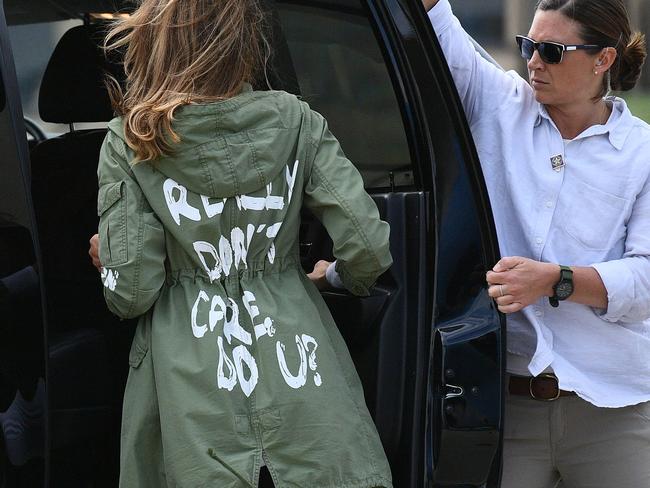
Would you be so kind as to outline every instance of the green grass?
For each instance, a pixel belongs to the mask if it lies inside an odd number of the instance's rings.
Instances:
[[[649,123],[650,123],[650,92],[646,91],[646,92],[635,91],[634,93],[618,95],[625,99],[633,115],[638,117]]]

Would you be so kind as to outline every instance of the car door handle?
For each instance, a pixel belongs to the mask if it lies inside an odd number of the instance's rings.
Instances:
[[[444,384],[444,389],[445,393],[444,398],[446,400],[463,396],[464,394],[464,390],[462,387],[448,384]]]

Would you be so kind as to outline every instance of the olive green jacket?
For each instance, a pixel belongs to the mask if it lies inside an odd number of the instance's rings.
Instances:
[[[286,93],[245,91],[233,99],[210,104],[185,106],[176,111],[173,127],[181,138],[172,155],[150,163],[134,163],[134,154],[125,143],[121,119],[112,120],[101,152],[99,170],[100,259],[104,266],[102,275],[108,307],[121,318],[141,316],[130,354],[131,369],[125,395],[122,434],[121,487],[255,487],[261,463],[268,465],[277,487],[391,487],[390,472],[375,428],[365,405],[361,385],[346,347],[320,295],[301,268],[298,242],[301,206],[306,206],[321,220],[333,241],[338,271],[347,289],[362,296],[391,263],[388,247],[389,227],[380,220],[376,206],[364,191],[360,175],[344,155],[323,118],[298,99]]]

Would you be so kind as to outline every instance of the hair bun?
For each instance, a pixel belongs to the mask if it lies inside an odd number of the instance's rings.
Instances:
[[[619,91],[624,91],[631,90],[636,84],[641,74],[641,70],[647,55],[647,49],[645,35],[639,32],[633,33],[629,42],[623,52],[620,61],[620,67],[617,79],[612,81],[612,89]]]

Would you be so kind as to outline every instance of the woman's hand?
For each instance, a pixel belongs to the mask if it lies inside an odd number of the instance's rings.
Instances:
[[[90,247],[88,252],[90,257],[91,257],[92,263],[100,272],[102,268],[102,263],[100,262],[99,255],[99,236],[100,235],[96,234],[91,237],[90,242]]]
[[[516,312],[531,304],[537,302],[542,296],[553,296],[554,292],[553,287],[560,279],[560,265],[545,263],[522,257],[504,257],[486,275],[489,286],[488,292],[490,297],[494,298],[500,311],[507,314]]]
[[[331,263],[327,261],[323,260],[319,260],[315,265],[313,271],[307,274],[307,276],[316,286],[319,290],[323,290],[327,289],[331,287],[326,277],[326,272],[328,268]]]
[[[437,4],[439,0],[423,0],[422,2],[427,12]]]

